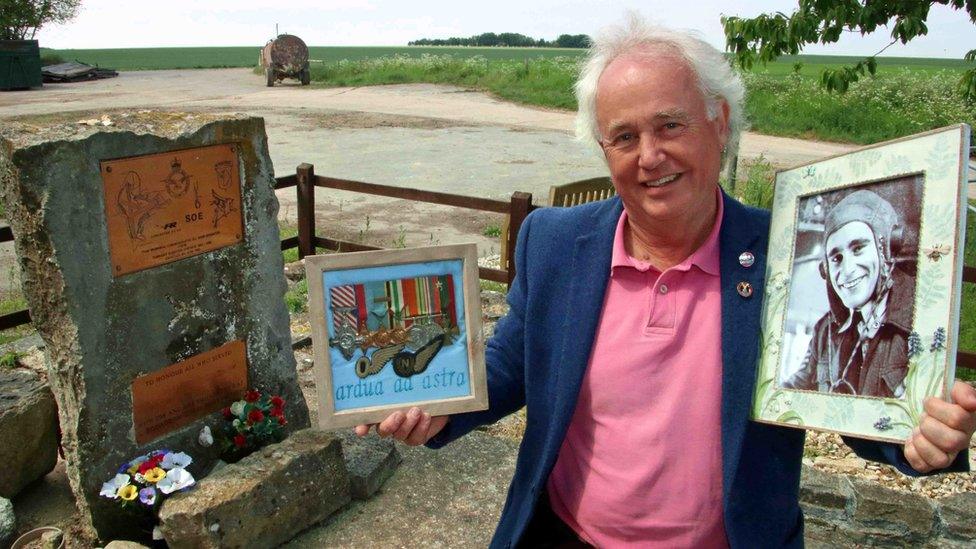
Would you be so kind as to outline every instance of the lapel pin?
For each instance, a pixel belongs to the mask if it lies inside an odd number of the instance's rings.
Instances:
[[[737,293],[744,298],[749,298],[753,293],[753,287],[750,283],[745,281],[742,281],[737,284]]]
[[[755,257],[753,253],[749,251],[746,251],[741,253],[738,259],[741,266],[748,268],[755,264]]]

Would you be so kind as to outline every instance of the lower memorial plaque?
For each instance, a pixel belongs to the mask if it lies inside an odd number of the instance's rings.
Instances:
[[[161,437],[219,409],[240,398],[247,387],[247,367],[244,341],[233,341],[222,346],[137,378],[132,382],[133,419],[136,443],[143,444]]]

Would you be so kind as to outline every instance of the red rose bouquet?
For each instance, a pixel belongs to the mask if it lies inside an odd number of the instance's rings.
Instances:
[[[221,458],[228,463],[236,462],[263,446],[283,440],[285,434],[284,427],[287,423],[284,414],[284,399],[276,395],[263,395],[257,390],[246,391],[243,399],[235,402],[221,411],[225,421],[220,430],[221,446]]]

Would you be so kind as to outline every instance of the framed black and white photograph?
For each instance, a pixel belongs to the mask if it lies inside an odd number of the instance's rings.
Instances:
[[[874,146],[777,173],[767,268],[761,358],[752,416],[758,421],[820,429],[882,440],[900,441],[907,437],[917,423],[925,396],[946,396],[953,379],[961,285],[969,127],[960,125]]]

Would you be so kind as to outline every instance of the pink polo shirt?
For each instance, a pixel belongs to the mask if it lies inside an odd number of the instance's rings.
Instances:
[[[547,485],[552,508],[583,540],[598,547],[727,547],[722,507],[721,389],[721,311],[718,234],[723,213],[721,195],[717,193],[719,204],[716,223],[703,245],[682,263],[662,272],[626,254],[623,236],[628,214],[621,214],[614,239],[610,280],[590,360],[582,384],[575,412]]]

